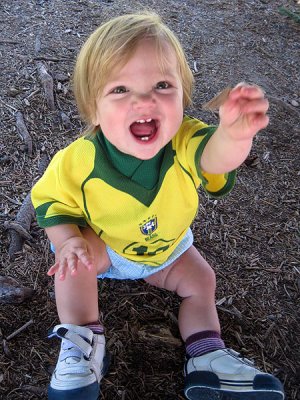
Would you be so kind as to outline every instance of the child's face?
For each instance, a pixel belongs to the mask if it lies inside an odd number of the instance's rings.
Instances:
[[[138,45],[136,50],[124,67],[112,74],[104,87],[102,94],[97,100],[97,108],[95,125],[99,125],[107,139],[122,152],[144,160],[152,158],[173,138],[180,126],[183,116],[183,91],[181,79],[178,70],[176,55],[170,46],[166,44],[164,49],[167,61],[163,73],[160,67],[154,42],[149,39],[143,39]]]

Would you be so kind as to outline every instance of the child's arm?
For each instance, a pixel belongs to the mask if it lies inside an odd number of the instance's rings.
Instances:
[[[88,269],[91,269],[93,265],[93,258],[91,254],[91,250],[87,241],[83,237],[77,225],[69,224],[62,224],[51,227],[45,229],[50,241],[54,245],[56,254],[56,262],[49,270],[47,274],[51,276],[58,272],[59,280],[64,280],[68,269],[72,275],[76,275],[78,260]]]
[[[232,171],[240,165],[245,160],[251,149],[253,138],[259,130],[263,129],[268,125],[269,119],[266,114],[269,105],[268,100],[264,98],[264,92],[257,86],[252,86],[241,83],[232,90],[224,104],[220,108],[220,122],[219,126],[206,145],[203,151],[200,163],[202,171],[214,174],[220,174]]]

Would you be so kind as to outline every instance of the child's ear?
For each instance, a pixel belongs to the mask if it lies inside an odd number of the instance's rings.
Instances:
[[[91,121],[94,126],[99,126],[100,124],[100,114],[98,110],[97,109],[92,113],[91,111]]]

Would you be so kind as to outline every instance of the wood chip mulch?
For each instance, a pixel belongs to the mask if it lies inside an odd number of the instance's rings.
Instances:
[[[235,188],[232,193],[222,200],[211,200],[199,189],[200,205],[198,215],[193,225],[195,244],[216,270],[218,284],[216,299],[225,343],[254,361],[258,367],[276,375],[284,383],[287,400],[300,399],[299,377],[300,343],[299,316],[300,269],[299,240],[299,181],[300,177],[299,146],[300,129],[299,66],[299,23],[287,13],[277,12],[283,6],[295,15],[300,11],[296,1],[241,0],[237,2],[214,0],[205,1],[145,0],[142,5],[158,12],[178,35],[186,50],[196,81],[194,107],[187,112],[212,124],[218,123],[217,114],[200,109],[202,105],[227,86],[232,86],[241,81],[254,82],[264,88],[270,100],[270,124],[255,140],[250,156],[240,168]],[[0,89],[0,259],[0,349],[0,398],[4,400],[45,399],[47,386],[56,361],[59,343],[46,338],[48,330],[58,323],[53,291],[53,281],[45,275],[53,260],[44,232],[38,227],[27,197],[32,186],[56,151],[74,140],[82,128],[71,91],[71,74],[77,52],[87,35],[106,18],[141,8],[139,1],[105,0],[44,0],[12,1],[2,0],[0,8],[0,50],[1,60]],[[110,371],[102,382],[103,399],[138,400],[183,400],[183,374],[184,348],[177,327],[178,298],[174,294],[153,288],[142,282],[121,282],[105,280],[99,283],[99,298],[106,330],[107,346],[112,356]]]

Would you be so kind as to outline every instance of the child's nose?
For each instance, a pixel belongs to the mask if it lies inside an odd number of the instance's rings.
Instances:
[[[133,104],[135,107],[139,107],[152,106],[155,104],[155,99],[152,91],[148,91],[150,92],[142,93],[134,93],[134,97]]]

